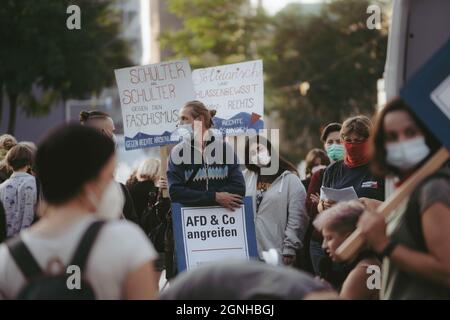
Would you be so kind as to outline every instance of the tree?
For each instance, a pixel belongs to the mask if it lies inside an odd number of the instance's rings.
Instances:
[[[340,122],[350,115],[359,114],[371,115],[375,109],[377,92],[376,81],[381,78],[384,69],[387,41],[387,28],[380,30],[369,30],[366,26],[367,15],[366,10],[371,1],[365,0],[339,0],[324,4],[320,15],[305,17],[302,12],[302,5],[292,4],[275,17],[274,26],[275,31],[272,38],[271,49],[265,56],[266,84],[270,88],[271,96],[266,102],[268,109],[278,116],[282,125],[285,141],[282,145],[290,160],[297,162],[302,159],[310,149],[321,145],[319,139],[321,127],[330,122]],[[303,95],[299,90],[302,83]]]
[[[162,48],[168,49],[173,53],[172,58],[189,58],[190,64],[195,68],[220,65],[230,63],[234,63],[257,58],[258,41],[264,38],[268,19],[263,10],[253,10],[248,0],[237,0],[233,1],[225,0],[169,0],[169,10],[183,21],[183,29],[163,33],[160,39]]]
[[[4,46],[0,53],[0,87],[8,98],[10,107],[10,117],[8,123],[8,133],[14,133],[17,108],[21,107],[30,115],[36,116],[47,113],[50,107],[57,99],[82,98],[87,95],[100,91],[114,82],[114,69],[131,64],[128,58],[129,49],[128,44],[118,37],[120,29],[119,15],[111,7],[113,1],[99,0],[58,1],[46,0],[39,1],[27,0],[15,1],[9,0],[0,5],[0,42]],[[69,16],[66,12],[67,6],[77,4],[81,9],[81,30],[69,30],[66,26],[66,21]],[[38,99],[35,95],[36,91],[42,91]]]

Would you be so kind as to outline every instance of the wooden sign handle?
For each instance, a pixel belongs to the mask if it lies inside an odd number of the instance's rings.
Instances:
[[[441,147],[441,149],[431,158],[416,172],[410,177],[385,201],[377,208],[376,212],[386,217],[414,190],[417,185],[427,177],[439,169],[450,157],[450,153],[445,147]],[[348,260],[355,255],[365,242],[365,240],[359,229],[357,229],[343,242],[337,250],[336,253],[339,258],[343,260]]]
[[[162,146],[160,146],[160,155],[161,161],[160,172],[160,176],[165,178],[167,181],[167,175],[168,155],[168,146],[166,145]],[[163,188],[162,193],[163,198],[168,198],[169,196],[168,189],[164,189]]]

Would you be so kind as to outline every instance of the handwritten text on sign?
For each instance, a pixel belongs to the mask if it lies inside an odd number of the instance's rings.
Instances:
[[[143,66],[139,66],[115,70],[122,110],[125,139],[125,146],[127,150],[148,147],[170,143],[170,133],[174,131],[179,119],[179,109],[188,101],[193,100],[194,94],[190,67],[187,61],[173,61]]]
[[[250,128],[262,129],[263,125],[262,121],[264,106],[263,68],[261,59],[246,62],[194,70],[192,74],[193,78],[195,93],[195,98],[205,103],[208,108],[217,110],[216,118],[214,120],[216,128],[221,130],[228,135],[234,135],[244,133]]]

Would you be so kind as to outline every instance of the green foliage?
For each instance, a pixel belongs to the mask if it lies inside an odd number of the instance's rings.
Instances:
[[[366,26],[367,15],[366,10],[370,2],[363,0],[338,0],[325,5],[318,16],[303,17],[300,5],[293,5],[279,13],[275,18],[275,32],[272,39],[272,54],[265,59],[266,83],[271,89],[275,103],[266,103],[269,112],[275,110],[283,125],[283,135],[287,141],[282,145],[292,161],[300,161],[311,148],[322,146],[319,139],[321,127],[331,122],[340,122],[349,116],[357,114],[372,115],[375,109],[377,92],[376,81],[381,78],[384,68],[387,40],[387,30],[369,30]],[[303,82],[309,83],[310,88],[304,96],[300,95],[299,85]],[[298,10],[292,10],[296,6]]]
[[[27,114],[36,116],[46,114],[55,100],[59,99],[80,98],[95,92],[99,92],[104,88],[113,84],[115,68],[126,66],[130,63],[128,57],[129,49],[127,43],[118,37],[120,29],[119,15],[111,9],[112,0],[60,0],[56,1],[48,0],[23,0],[19,1],[7,0],[0,5],[0,42],[2,46],[0,53],[0,80],[10,101],[11,106],[9,131],[13,131],[16,105],[22,107]],[[81,30],[69,30],[66,26],[66,21],[69,16],[66,12],[68,5],[77,4],[81,10]],[[32,93],[44,91],[38,98]]]
[[[366,26],[366,21],[369,16],[366,12],[368,6],[375,1],[365,0],[335,0],[322,5],[322,9],[295,3],[289,5],[274,17],[268,17],[263,11],[251,12],[248,1],[206,0],[168,0],[170,10],[183,20],[184,26],[181,30],[166,32],[161,38],[161,43],[164,48],[171,50],[175,58],[188,58],[193,68],[231,63],[258,58],[264,58],[265,82],[265,112],[278,119],[283,140],[281,144],[283,153],[293,162],[299,162],[311,148],[321,146],[319,139],[321,127],[330,122],[342,121],[350,115],[361,114],[371,115],[375,108],[377,92],[376,81],[381,78],[384,69],[387,41],[387,28],[385,24],[383,30],[369,30]],[[306,95],[300,95],[299,86],[302,82],[309,82],[310,88]],[[382,6],[387,1],[377,1]]]
[[[164,32],[160,39],[162,47],[170,50],[175,58],[189,58],[190,64],[194,68],[239,62],[257,57],[255,43],[264,36],[263,33],[267,25],[267,18],[263,12],[253,13],[248,0],[237,0],[233,1],[225,0],[169,0],[169,10],[183,21],[183,29]]]

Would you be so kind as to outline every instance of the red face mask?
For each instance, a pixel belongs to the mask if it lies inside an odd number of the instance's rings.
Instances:
[[[354,143],[344,142],[344,146],[346,150],[346,154],[344,162],[347,166],[351,168],[360,166],[368,163],[369,159],[368,150],[368,140],[361,143]]]

